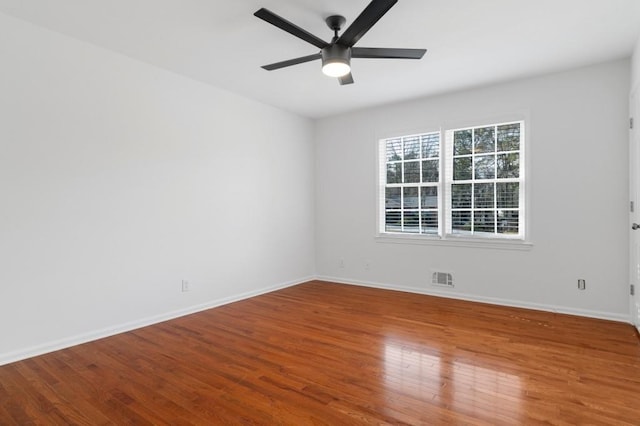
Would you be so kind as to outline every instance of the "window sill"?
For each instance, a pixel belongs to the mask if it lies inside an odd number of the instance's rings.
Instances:
[[[514,239],[482,238],[470,238],[450,236],[446,238],[441,238],[440,236],[422,235],[383,234],[380,234],[375,237],[376,242],[382,243],[403,244],[429,245],[445,247],[456,247],[479,248],[527,251],[533,249],[533,243],[524,240]]]

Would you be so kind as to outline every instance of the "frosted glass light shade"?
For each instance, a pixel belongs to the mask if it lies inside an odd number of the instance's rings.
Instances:
[[[334,62],[329,62],[324,64],[322,68],[322,72],[326,75],[332,77],[341,77],[347,75],[350,71],[350,67],[348,63],[336,61]]]

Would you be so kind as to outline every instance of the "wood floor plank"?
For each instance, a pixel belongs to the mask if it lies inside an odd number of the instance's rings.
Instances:
[[[0,425],[50,424],[194,424],[309,425],[376,424],[411,425],[457,424],[480,425],[548,424],[561,425],[588,424],[640,425],[640,342],[633,326],[615,322],[317,281],[311,282],[45,355],[0,367]]]

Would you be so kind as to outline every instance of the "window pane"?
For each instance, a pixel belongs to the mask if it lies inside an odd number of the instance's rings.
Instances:
[[[385,230],[389,232],[401,232],[401,211],[386,211],[385,218]]]
[[[498,178],[519,178],[519,153],[510,153],[508,154],[499,154],[497,157],[497,168]]]
[[[474,153],[486,153],[495,151],[495,129],[492,125],[491,127],[476,128],[474,134]]]
[[[453,158],[453,168],[454,180],[470,180],[472,177],[472,161],[471,157],[465,157],[461,158]]]
[[[420,152],[420,141],[419,137],[404,138],[404,160],[414,159],[418,159]]]
[[[393,164],[387,164],[387,183],[389,184],[398,183],[402,183],[402,163],[395,163]]]
[[[456,209],[459,208],[472,208],[472,184],[454,184],[451,186],[452,194],[452,208]]]
[[[474,232],[484,232],[495,233],[495,211],[474,211]]]
[[[422,182],[438,182],[439,178],[439,160],[426,160],[422,162]]]
[[[437,187],[421,187],[421,208],[429,208],[438,209],[438,204]]]
[[[385,193],[385,209],[401,209],[401,188],[386,188]]]
[[[520,146],[520,123],[512,124],[498,126],[497,142],[498,144],[498,151],[515,151],[519,150]]]
[[[418,187],[410,187],[408,188],[403,188],[403,207],[407,209],[417,209],[419,204],[418,203]]]
[[[426,158],[439,157],[439,142],[440,134],[431,134],[429,135],[423,135],[421,139],[422,141],[422,158]]]
[[[387,140],[386,147],[387,157],[387,161],[398,161],[402,159],[402,143],[400,139],[393,139],[391,140]]]
[[[438,230],[438,213],[435,211],[421,211],[421,215],[422,233],[436,233]]]
[[[410,232],[419,233],[419,212],[415,211],[416,212],[404,212],[404,229],[403,227],[404,232]]]
[[[463,155],[472,153],[472,130],[467,130],[454,131],[454,155]]]
[[[459,233],[462,231],[471,231],[471,211],[452,211],[452,227],[453,233]]]
[[[493,155],[475,156],[475,179],[493,179],[495,176],[495,156]]]
[[[499,210],[498,215],[497,232],[504,234],[518,234],[519,216],[519,211],[511,211]]]
[[[494,183],[475,183],[474,208],[494,208]]]
[[[497,208],[519,208],[519,183],[515,182],[500,182],[496,184]]]
[[[412,161],[404,163],[404,183],[416,183],[420,182],[420,161]]]

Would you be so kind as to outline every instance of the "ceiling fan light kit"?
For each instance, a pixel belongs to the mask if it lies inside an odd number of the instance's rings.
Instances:
[[[337,77],[341,85],[350,84],[354,82],[351,72],[351,58],[417,59],[421,59],[425,53],[426,49],[370,48],[353,47],[392,6],[396,4],[398,0],[373,0],[369,4],[345,31],[339,36],[339,32],[346,20],[343,16],[337,15],[328,16],[325,21],[328,27],[335,32],[330,44],[294,24],[266,9],[262,8],[255,12],[255,16],[321,49],[319,53],[266,65],[261,68],[270,71],[315,60],[321,59],[323,73],[331,77]]]
[[[350,65],[351,53],[351,49],[337,44],[333,44],[322,49],[322,70],[325,75],[332,77],[342,77],[350,73],[351,69]]]

